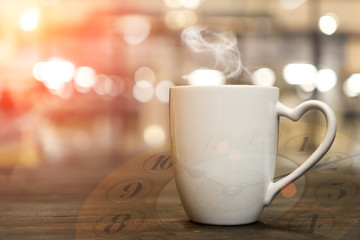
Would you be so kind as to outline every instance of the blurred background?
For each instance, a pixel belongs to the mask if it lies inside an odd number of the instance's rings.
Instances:
[[[153,146],[169,140],[168,117],[168,88],[173,85],[202,84],[225,82],[235,84],[275,85],[281,89],[281,102],[293,107],[305,100],[316,99],[323,100],[335,110],[339,123],[339,131],[354,139],[359,141],[360,123],[360,28],[359,24],[360,1],[352,0],[129,0],[0,0],[0,178],[4,183],[1,193],[11,199],[24,189],[28,189],[27,198],[36,198],[43,193],[62,191],[45,186],[46,182],[67,183],[65,192],[78,192],[79,183],[88,186],[81,197],[85,196],[99,180],[129,158]],[[231,52],[230,58],[242,65],[237,75],[228,75],[217,56],[222,49],[195,51],[185,43],[182,37],[190,35],[188,29],[200,29],[200,36],[214,44],[228,49],[227,42],[240,52]],[[303,120],[315,122],[314,116]],[[218,36],[226,38],[221,44]],[[90,178],[93,185],[87,185]],[[29,183],[25,187],[22,181]]]

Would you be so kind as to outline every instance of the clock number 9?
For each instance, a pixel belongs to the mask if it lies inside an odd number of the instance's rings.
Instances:
[[[143,187],[142,183],[138,182],[134,182],[127,185],[123,188],[123,192],[120,196],[121,199],[129,199],[136,196],[136,195],[140,193]]]

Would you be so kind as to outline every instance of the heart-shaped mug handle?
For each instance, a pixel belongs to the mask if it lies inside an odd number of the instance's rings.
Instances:
[[[335,138],[337,127],[336,118],[334,113],[328,105],[320,101],[312,100],[303,103],[299,105],[294,109],[288,107],[279,102],[278,101],[277,108],[278,117],[282,116],[291,119],[292,121],[296,121],[300,119],[304,113],[312,109],[316,109],[321,111],[325,116],[327,124],[327,129],[324,137],[321,143],[317,149],[312,153],[308,159],[292,172],[288,175],[281,179],[275,182],[270,182],[267,189],[264,199],[264,204],[265,206],[269,205],[278,192],[289,183],[294,181],[301,176],[311,168],[324,156],[331,146]]]

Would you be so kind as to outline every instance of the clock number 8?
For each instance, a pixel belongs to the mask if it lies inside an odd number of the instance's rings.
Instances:
[[[104,228],[104,232],[109,233],[117,233],[123,230],[126,226],[125,222],[131,219],[131,215],[129,214],[118,214],[111,219],[111,223]]]

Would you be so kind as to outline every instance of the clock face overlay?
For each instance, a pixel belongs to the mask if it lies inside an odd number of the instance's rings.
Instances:
[[[151,149],[129,160],[117,168],[102,181],[90,194],[80,210],[76,227],[76,239],[126,239],[139,240],[194,239],[236,239],[240,236],[246,239],[357,239],[351,237],[360,236],[359,186],[360,160],[360,144],[338,132],[334,144],[326,155],[310,170],[304,175],[281,190],[270,206],[266,207],[257,223],[243,226],[210,226],[198,224],[189,221],[183,209],[177,193],[173,173],[169,142]],[[307,159],[320,143],[325,131],[325,127],[307,123],[286,121],[280,124],[277,164],[275,173],[274,182],[293,171],[299,165]]]

